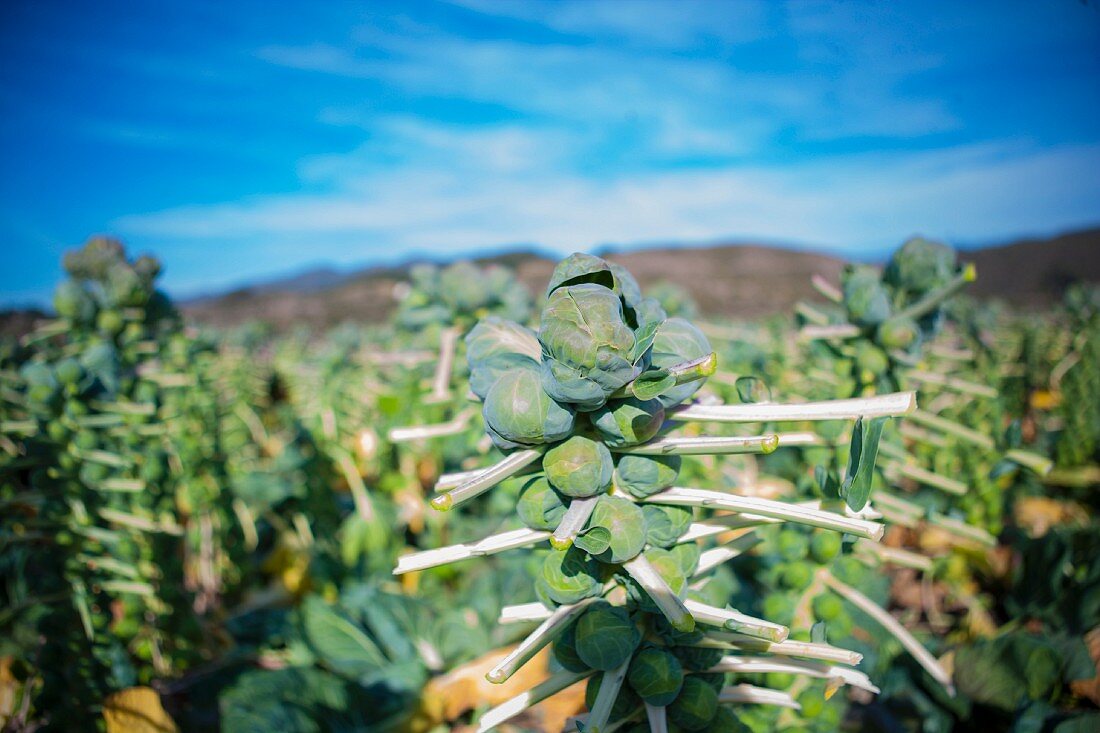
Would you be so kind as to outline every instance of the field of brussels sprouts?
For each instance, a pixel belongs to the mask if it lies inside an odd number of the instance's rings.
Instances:
[[[977,273],[945,245],[917,238],[901,245],[883,267],[849,266],[838,283],[815,278],[819,298],[761,322],[699,316],[688,294],[666,284],[644,290],[623,267],[583,253],[561,260],[542,293],[529,293],[504,267],[416,266],[391,323],[275,334],[261,324],[225,332],[188,325],[158,285],[159,262],[130,256],[117,241],[99,237],[65,256],[52,319],[0,347],[0,719],[3,731],[584,731],[870,731],[1070,733],[1100,729],[1100,290],[1075,286],[1051,313],[1016,313],[966,296]]]

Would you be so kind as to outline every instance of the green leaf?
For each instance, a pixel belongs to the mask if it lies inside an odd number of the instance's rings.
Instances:
[[[740,401],[747,404],[765,401],[770,401],[771,397],[770,390],[764,382],[757,377],[749,376],[742,376],[736,380],[735,385]]]
[[[861,417],[854,426],[846,475],[840,489],[840,494],[853,511],[859,511],[865,507],[870,496],[875,462],[877,455],[879,442],[887,417],[874,418],[868,421]]]
[[[593,527],[585,531],[574,540],[574,545],[579,548],[592,555],[598,555],[604,552],[609,548],[611,540],[611,534],[607,527]]]
[[[310,646],[327,667],[350,677],[356,678],[376,672],[387,665],[388,660],[376,643],[361,628],[339,609],[329,605],[319,598],[311,595],[302,605],[301,614],[304,634]]]
[[[666,369],[657,369],[655,370],[648,370],[635,379],[631,386],[634,396],[641,400],[647,400],[655,398],[676,385],[676,378]]]
[[[818,644],[828,644],[826,623],[824,621],[820,621],[812,625],[811,632],[811,642]]]

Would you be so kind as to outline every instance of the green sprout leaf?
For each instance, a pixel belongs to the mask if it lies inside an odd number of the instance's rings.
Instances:
[[[859,511],[865,507],[870,495],[874,467],[877,455],[879,442],[887,417],[880,417],[869,420],[859,418],[853,430],[846,476],[840,488],[840,494],[853,511]]]

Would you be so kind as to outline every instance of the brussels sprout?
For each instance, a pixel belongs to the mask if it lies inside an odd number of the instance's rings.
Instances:
[[[873,379],[886,372],[889,367],[889,356],[880,348],[867,340],[859,340],[855,347],[855,364],[860,376],[867,382],[873,381]]]
[[[681,318],[669,318],[661,323],[656,333],[652,347],[651,368],[666,368],[711,354],[713,350],[706,336],[696,326]],[[704,384],[702,379],[671,387],[657,398],[666,408],[683,402],[691,398]]]
[[[779,554],[783,559],[791,561],[800,560],[806,556],[809,543],[805,535],[801,532],[795,529],[782,529],[777,536],[776,543]]]
[[[673,592],[682,598],[686,590],[687,577],[680,565],[676,556],[667,550],[660,548],[649,548],[643,553],[645,557],[665,581]],[[657,614],[661,613],[648,594],[634,579],[624,572],[621,577],[630,599],[641,609],[650,613]]]
[[[676,544],[680,537],[687,531],[693,520],[693,510],[689,507],[653,504],[646,504],[641,508],[645,518],[646,542],[651,545],[668,548]]]
[[[608,721],[616,721],[632,714],[640,707],[640,700],[629,685],[623,683],[615,700]],[[595,703],[604,675],[602,671],[589,678],[585,692],[585,705],[591,710]]]
[[[538,367],[538,362],[523,354],[511,353],[502,353],[485,360],[470,363],[470,390],[484,401],[493,385],[506,373],[518,369],[528,370],[537,373]]]
[[[580,658],[576,648],[576,622],[569,625],[553,643],[553,653],[556,660],[565,670],[576,672],[582,672],[591,668]]]
[[[553,292],[543,312],[539,335],[543,350],[542,373],[543,387],[548,394],[559,401],[573,404],[583,411],[595,410],[603,405],[611,394],[637,377],[641,370],[633,351],[636,345],[634,332],[624,321],[621,301],[607,288],[592,283],[563,287]]]
[[[918,237],[909,240],[894,252],[883,273],[883,280],[889,284],[915,294],[924,293],[944,284],[951,279],[956,268],[956,251],[947,245]]]
[[[684,680],[683,668],[677,657],[668,651],[657,647],[647,647],[636,654],[630,664],[627,680],[632,689],[646,702],[653,706],[662,707],[669,705],[679,694]]]
[[[552,550],[544,560],[541,576],[546,594],[557,604],[571,604],[598,594],[601,586],[599,578],[599,564],[580,550],[572,547],[565,550]]]
[[[612,606],[604,601],[591,605],[577,621],[575,627],[575,648],[578,656],[590,668],[607,671],[617,668],[630,658],[641,639],[641,634],[625,609]]]
[[[694,646],[675,646],[670,648],[671,652],[677,657],[686,670],[697,672],[708,670],[717,665],[723,656],[723,650]]]
[[[839,554],[842,544],[842,540],[839,534],[834,532],[821,530],[814,533],[810,545],[810,555],[817,562],[823,564],[828,563]]]
[[[900,316],[895,316],[879,324],[876,333],[876,341],[887,349],[908,349],[920,336],[920,329],[917,323],[911,318]]]
[[[669,550],[676,560],[686,577],[692,577],[697,567],[702,551],[698,543],[694,542],[685,542],[672,546]],[[713,578],[707,584],[708,587],[713,584]],[[724,605],[725,598],[721,601],[718,605]],[[729,598],[727,593],[725,597]]]
[[[673,485],[677,479],[682,462],[682,457],[677,455],[665,456],[620,455],[614,471],[615,484],[638,498],[645,498],[661,491]]]
[[[596,495],[606,490],[611,482],[614,466],[609,450],[603,444],[584,437],[575,435],[547,451],[543,459],[543,468],[550,483],[563,494],[570,497],[581,498]]]
[[[801,707],[801,713],[803,717],[811,719],[816,718],[820,715],[824,708],[826,702],[822,691],[818,689],[806,689],[798,696],[797,701]]]
[[[850,320],[860,326],[874,326],[888,319],[891,311],[889,295],[880,280],[878,272],[873,267],[848,265],[842,274],[841,281],[845,306]]]
[[[521,520],[529,528],[537,530],[553,530],[558,526],[567,509],[567,501],[551,487],[544,475],[523,478],[523,484],[516,506],[516,510]]]
[[[737,718],[736,714],[732,710],[727,707],[719,707],[715,716],[710,722],[707,727],[708,733],[752,733],[752,728]],[[822,696],[818,694],[819,699]]]
[[[54,298],[54,307],[60,317],[66,318],[77,323],[91,323],[95,317],[96,311],[96,305],[94,300],[84,287],[75,281],[68,280],[61,283],[57,288]]]
[[[589,520],[589,528],[601,527],[607,530],[609,543],[607,550],[596,555],[597,559],[605,563],[620,564],[629,560],[641,552],[646,542],[646,527],[643,509],[633,502],[624,498],[601,495]]]
[[[834,595],[830,594],[823,594],[814,598],[812,603],[814,614],[819,620],[826,621],[832,621],[838,618],[845,612],[841,600]]]
[[[459,261],[445,268],[439,276],[439,296],[458,313],[470,313],[488,304],[491,293],[484,282],[481,271],[469,261]]]
[[[615,276],[612,270],[612,265],[601,258],[583,253],[574,253],[557,264],[551,276],[546,293],[548,298],[558,289],[562,287],[587,283],[594,283],[613,291],[617,290]]]
[[[467,359],[472,369],[479,363],[488,361],[502,355],[523,355],[536,362],[540,359],[541,349],[537,336],[533,331],[517,323],[494,316],[489,316],[480,320],[466,336]]]
[[[700,672],[693,675],[695,678],[699,679],[709,685],[716,693],[720,693],[725,686],[726,681],[726,677],[725,673],[718,673]]]
[[[718,696],[714,689],[704,681],[693,675],[687,675],[684,680],[681,691],[677,698],[667,707],[667,714],[670,721],[684,729],[691,731],[704,730],[715,716],[718,709]]]
[[[644,443],[655,436],[663,423],[665,414],[663,405],[656,399],[642,401],[632,397],[621,400],[614,400],[590,414],[590,419],[602,441],[613,448]]]
[[[528,446],[554,442],[564,439],[572,432],[574,421],[573,411],[554,401],[541,390],[537,372],[531,369],[516,369],[503,373],[488,391],[483,407],[483,414],[488,432],[498,446],[505,449],[521,446]]]
[[[810,565],[805,562],[798,561],[787,564],[783,569],[780,578],[784,586],[791,589],[802,589],[809,585],[812,580],[813,571]]]

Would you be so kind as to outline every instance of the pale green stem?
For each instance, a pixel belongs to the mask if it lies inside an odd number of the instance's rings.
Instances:
[[[914,464],[886,461],[882,467],[888,472],[895,472],[901,476],[915,481],[921,484],[933,487],[954,495],[963,496],[969,491],[967,485],[957,480],[942,476]]]
[[[997,390],[987,385],[981,384],[935,372],[914,369],[907,372],[905,376],[915,381],[940,386],[958,392],[986,398],[996,399],[999,395]]]
[[[801,327],[797,334],[798,341],[805,341],[839,339],[844,340],[858,338],[862,332],[857,326],[850,324],[835,324],[833,325],[808,325]]]
[[[662,706],[655,706],[645,701],[645,707],[650,733],[668,733],[668,729],[666,711],[666,707]]]
[[[582,498],[575,498],[571,500],[569,506],[549,540],[554,549],[563,550],[571,546],[579,533],[588,521],[598,502],[599,496]]]
[[[946,433],[954,436],[986,450],[992,450],[996,447],[994,439],[958,423],[940,416],[917,409],[909,415],[909,419],[919,425]]]
[[[618,448],[612,448],[613,452],[641,455],[711,455],[757,453],[767,454],[772,452],[778,447],[779,439],[774,433],[759,436],[739,437],[707,436],[697,437],[661,437],[641,445]]]
[[[770,642],[777,643],[786,640],[789,634],[789,629],[784,626],[746,615],[736,610],[718,608],[689,599],[685,603],[686,608],[698,622],[755,637],[764,639]]]
[[[835,303],[841,303],[843,300],[843,294],[841,290],[819,274],[814,274],[811,278],[811,283],[815,290],[823,296]]]
[[[478,722],[477,733],[486,733],[519,715],[533,706],[590,676],[593,672],[589,670],[584,672],[572,672],[564,671],[557,673],[530,689],[487,711]]]
[[[928,673],[947,690],[950,695],[954,697],[954,686],[950,676],[935,657],[903,626],[895,618],[858,590],[844,583],[825,571],[821,576],[829,588],[867,614],[898,640],[901,644]]]
[[[830,530],[849,533],[857,536],[876,540],[881,539],[884,529],[881,524],[795,504],[752,497],[746,497],[697,489],[672,487],[642,500],[652,503],[720,509],[798,523]]]
[[[950,281],[941,287],[927,294],[919,300],[896,314],[894,318],[908,318],[917,319],[932,311],[964,286],[976,279],[976,270],[973,264],[968,263],[962,267],[962,271]]]
[[[627,658],[619,667],[604,673],[596,698],[589,715],[585,733],[605,733],[613,706],[627,675],[631,659]]]
[[[431,506],[439,511],[446,511],[485,492],[540,458],[542,454],[542,449],[526,449],[514,451],[496,464],[487,468],[457,487],[432,499]]]
[[[707,630],[702,645],[712,648],[733,648],[743,651],[760,652],[789,657],[813,659],[857,666],[862,660],[862,655],[856,652],[827,644],[792,640],[775,643],[733,632],[723,632]]]
[[[523,528],[490,536],[474,543],[460,544],[407,554],[398,558],[398,563],[392,574],[399,575],[481,556],[487,556],[511,549],[532,545],[549,538],[551,533]]]
[[[664,579],[642,554],[640,554],[622,566],[650,597],[675,630],[688,633],[695,629],[695,620],[686,607],[683,600],[670,588]]]
[[[738,685],[723,688],[719,696],[719,704],[723,705],[732,704],[757,704],[768,705],[800,711],[801,707],[788,693],[743,683]]]
[[[493,684],[501,684],[508,680],[519,669],[537,654],[540,650],[559,636],[573,620],[583,613],[586,607],[597,599],[590,598],[573,605],[560,606],[498,664],[485,675],[486,679]]]
[[[916,393],[911,391],[894,393],[872,397],[785,404],[762,403],[712,406],[691,405],[671,411],[668,415],[670,420],[709,422],[770,422],[795,421],[835,420],[908,415],[916,411]]]

